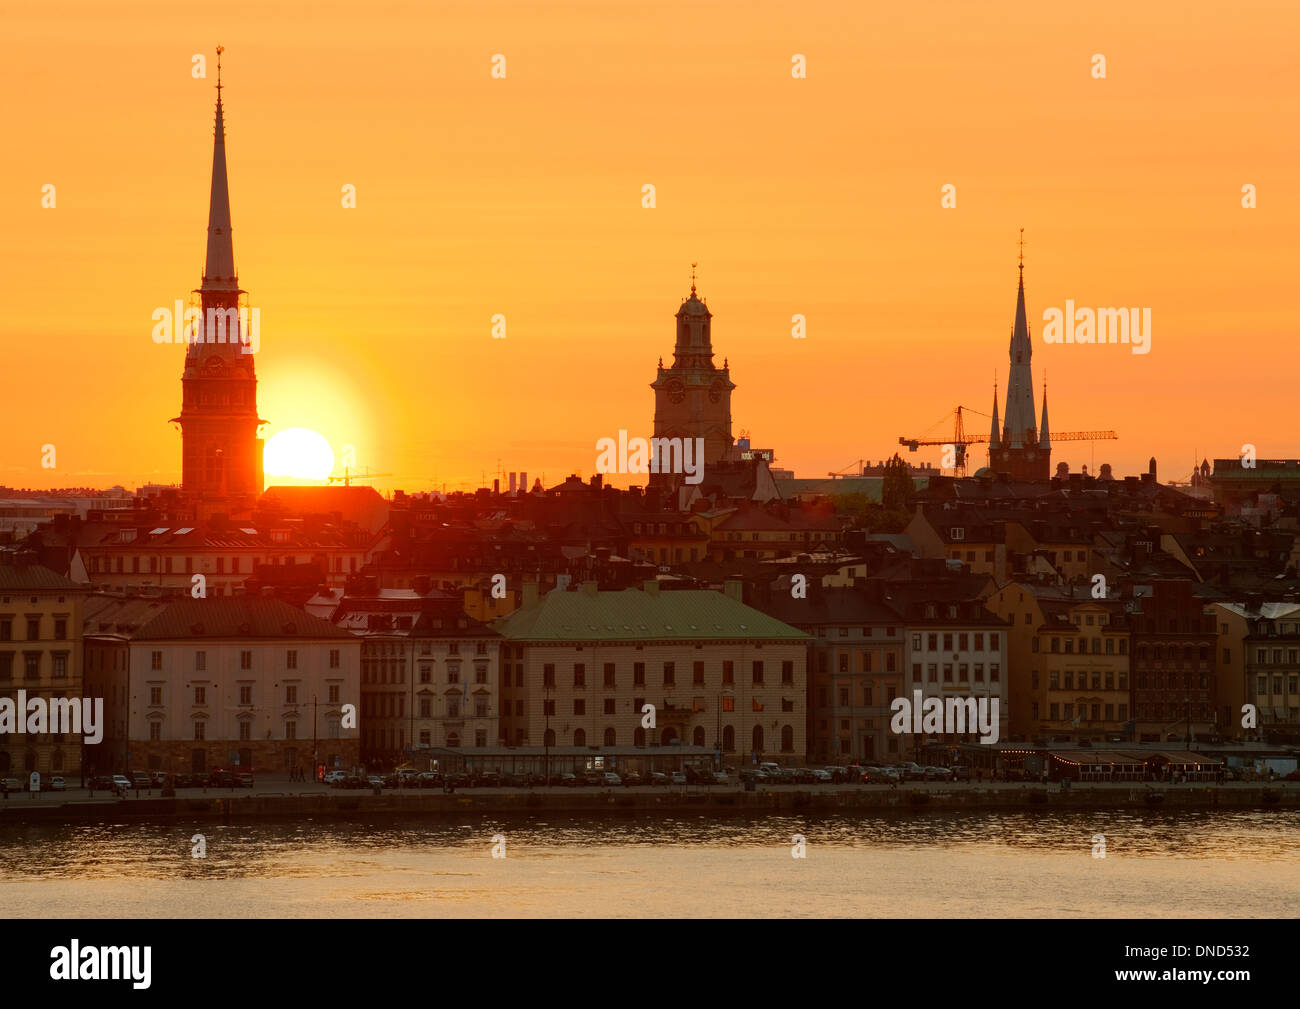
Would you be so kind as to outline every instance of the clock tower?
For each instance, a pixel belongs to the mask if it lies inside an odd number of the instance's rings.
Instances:
[[[730,379],[726,360],[720,369],[714,364],[711,340],[711,314],[704,301],[697,296],[693,272],[690,296],[684,300],[676,315],[676,340],[672,367],[665,368],[661,357],[656,380],[650,384],[655,393],[654,436],[658,438],[703,438],[705,466],[725,461],[732,447],[730,399],[735,385]]]

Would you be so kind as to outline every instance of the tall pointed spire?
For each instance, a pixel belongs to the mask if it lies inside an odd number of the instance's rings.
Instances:
[[[998,389],[995,375],[994,392],[994,398],[989,449],[994,450],[1000,448],[999,416],[998,397]]]
[[[1041,422],[1039,428],[1039,445],[1040,449],[1046,449],[1050,448],[1050,441],[1048,417],[1047,390],[1046,378],[1044,376],[1044,394],[1042,406]]]
[[[206,257],[201,292],[239,292],[234,263],[230,206],[227,176],[221,73],[221,56],[225,47],[217,46],[217,93]]]
[[[1028,447],[1036,442],[1035,409],[1031,370],[1032,347],[1027,320],[1023,275],[1023,229],[1021,229],[1019,268],[1019,281],[1014,329],[1011,337],[1009,351],[1010,365],[1004,434],[1003,441],[1014,448]]]

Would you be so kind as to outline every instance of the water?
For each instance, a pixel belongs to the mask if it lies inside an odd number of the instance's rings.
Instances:
[[[308,821],[272,824],[0,826],[0,914],[10,917],[787,917],[1294,917],[1300,909],[1300,815],[1293,811],[1140,811],[944,814],[907,816],[604,818],[417,820],[379,825]],[[207,858],[191,858],[191,835],[206,836]],[[794,834],[807,838],[806,859],[791,858]],[[1092,858],[1094,834],[1105,834],[1106,858]],[[491,857],[494,834],[505,835],[505,859]]]

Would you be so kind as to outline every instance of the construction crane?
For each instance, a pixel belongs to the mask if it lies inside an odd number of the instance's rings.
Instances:
[[[954,446],[954,473],[958,476],[965,476],[967,471],[966,458],[968,445],[990,442],[990,435],[967,434],[964,427],[963,412],[975,413],[990,420],[991,416],[969,407],[958,406],[951,412],[954,419],[954,430],[952,438],[928,438],[927,434],[948,418],[942,418],[918,438],[899,437],[899,444],[905,446],[913,453],[921,446]],[[1119,436],[1113,431],[1083,431],[1073,432],[1051,433],[1050,438],[1051,442],[1113,440]]]
[[[331,476],[327,478],[329,483],[341,483],[345,486],[351,486],[353,482],[366,481],[376,478],[392,476],[394,474],[372,472],[367,469],[365,472],[359,475],[353,475],[351,470],[345,467],[343,476]]]

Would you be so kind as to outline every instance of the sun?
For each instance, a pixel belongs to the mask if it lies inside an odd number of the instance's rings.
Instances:
[[[263,464],[265,475],[314,480],[325,480],[334,469],[334,455],[328,440],[319,432],[304,428],[289,428],[276,433],[265,444]]]

